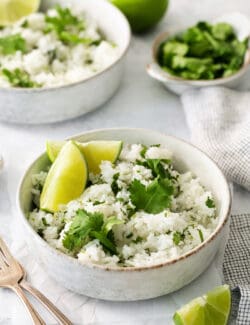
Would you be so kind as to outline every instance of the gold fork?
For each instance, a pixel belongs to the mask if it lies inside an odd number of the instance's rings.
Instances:
[[[0,237],[0,287],[6,287],[12,289],[21,299],[28,311],[35,325],[45,325],[45,323],[26,297],[22,290],[23,287],[26,290],[42,303],[51,313],[58,321],[60,325],[73,325],[60,310],[56,307],[40,292],[36,289],[31,286],[25,279],[26,274],[23,268],[15,258],[11,254],[4,241]]]

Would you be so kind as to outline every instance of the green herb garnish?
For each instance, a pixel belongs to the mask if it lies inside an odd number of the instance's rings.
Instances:
[[[15,34],[13,35],[12,35],[0,38],[0,52],[4,55],[8,55],[16,53],[18,51],[20,51],[24,53],[26,52],[26,43],[24,39],[22,38],[20,34]]]
[[[79,37],[79,33],[85,29],[85,24],[83,19],[80,19],[72,14],[69,8],[63,8],[59,6],[56,6],[57,16],[46,16],[45,18],[46,26],[45,31],[46,33],[54,31],[59,39],[63,42],[67,44],[77,44],[81,43],[90,45],[94,45],[97,41],[89,38],[85,38]]]
[[[198,230],[198,231],[201,242],[205,241],[204,240],[203,232],[199,229]]]
[[[114,225],[121,224],[124,222],[115,217],[109,217],[105,223],[103,213],[90,213],[84,210],[78,210],[73,220],[69,230],[65,234],[63,241],[63,246],[72,252],[77,253],[81,248],[84,245],[89,241],[93,239],[98,239],[105,249],[111,253],[116,255],[116,248],[114,240],[112,233],[112,229]]]
[[[215,208],[216,207],[214,202],[209,196],[206,201],[206,206],[209,208]]]
[[[118,185],[117,182],[118,179],[120,174],[118,173],[117,173],[113,175],[113,179],[111,184],[111,188],[114,194],[116,195],[119,191],[120,190]]]
[[[185,79],[192,79],[196,80],[203,79],[214,79],[229,76],[238,71],[244,62],[244,58],[247,48],[247,40],[241,41],[238,40],[233,28],[230,24],[224,23],[219,23],[212,25],[206,22],[199,22],[194,26],[189,28],[182,33],[164,42],[160,47],[158,59],[161,67],[169,73]]]
[[[41,87],[41,85],[34,81],[32,81],[29,75],[26,71],[16,68],[15,70],[11,71],[7,69],[2,69],[2,73],[6,78],[12,86],[16,87],[25,88],[34,88]]]
[[[185,234],[178,231],[176,231],[173,235],[173,241],[175,245],[179,245],[180,243],[180,242],[184,241],[185,238]]]
[[[156,214],[159,213],[170,206],[171,202],[171,197],[174,192],[174,188],[171,181],[167,179],[160,179],[156,178],[151,184],[147,186],[143,185],[139,180],[134,180],[129,187],[130,197],[132,202],[135,206],[137,210],[143,210],[148,213]]]

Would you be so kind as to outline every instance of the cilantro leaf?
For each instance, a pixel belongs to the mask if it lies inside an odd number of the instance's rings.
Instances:
[[[102,227],[103,223],[103,214],[99,213],[88,213],[84,210],[78,210],[73,220],[69,230],[66,233],[63,240],[63,246],[71,251],[77,251],[87,242],[87,238],[91,231],[100,231]]]
[[[114,254],[116,254],[116,247],[114,243],[106,236],[105,235],[103,232],[91,231],[90,236],[91,234],[91,237],[98,239],[101,244],[110,252]]]
[[[117,173],[113,175],[112,183],[111,184],[111,188],[114,194],[116,195],[119,191],[120,190],[118,185],[117,182],[118,179],[120,174],[118,173]]]
[[[103,214],[98,212],[90,213],[84,210],[78,210],[73,220],[69,230],[65,234],[63,241],[63,246],[76,254],[81,248],[84,245],[89,241],[93,239],[98,239],[105,249],[106,249],[111,253],[116,254],[116,248],[112,232],[112,229],[114,225],[122,224],[124,222],[115,217],[109,217],[104,223],[104,218]]]
[[[132,202],[138,210],[143,210],[149,213],[155,214],[159,213],[171,205],[171,197],[174,192],[174,188],[170,180],[166,179],[159,179],[157,178],[148,186],[143,185],[139,180],[134,180],[129,187],[130,197]]]
[[[196,80],[203,79],[214,79],[229,76],[238,71],[244,62],[244,58],[248,45],[246,40],[242,41],[238,40],[233,28],[230,24],[222,22],[212,25],[207,22],[198,22],[196,25],[189,28],[182,33],[170,38],[166,41],[162,43],[159,49],[158,60],[163,69],[169,73],[187,79],[192,79]]]
[[[72,14],[69,8],[63,8],[59,6],[56,6],[57,16],[46,16],[45,18],[46,26],[45,31],[46,33],[54,31],[59,39],[64,43],[69,44],[79,44],[79,43],[91,45],[96,45],[101,40],[94,40],[90,38],[83,38],[78,35],[81,31],[85,29],[85,24],[83,19],[80,19]]]
[[[167,163],[171,162],[169,160],[155,159],[146,159],[146,163],[147,167],[151,169],[152,171],[153,176],[155,177],[159,176],[161,178],[168,178],[169,176],[169,175],[168,171],[164,168],[163,162]]]
[[[183,242],[185,238],[185,234],[178,231],[176,231],[173,235],[173,241],[175,245],[179,245],[179,244],[182,240]]]
[[[198,229],[199,236],[202,243],[204,240],[204,238],[203,233],[201,229]]]
[[[234,31],[231,25],[227,23],[225,23],[221,22],[223,23],[218,23],[213,26],[212,29],[212,33],[215,38],[219,40],[225,41],[229,39],[230,37],[234,36]]]
[[[206,201],[206,206],[209,208],[215,208],[216,207],[214,202],[209,196]]]
[[[17,87],[24,88],[28,88],[41,87],[41,84],[36,83],[36,82],[31,80],[30,76],[26,71],[16,68],[15,70],[11,71],[7,69],[3,69],[2,72],[2,73],[12,86]]]
[[[104,224],[102,228],[103,229],[103,233],[107,235],[108,235],[108,233],[112,230],[113,226],[121,224],[125,223],[123,222],[125,221],[118,219],[119,218],[112,216],[114,217],[109,217]]]
[[[25,52],[26,52],[26,43],[24,39],[22,38],[20,34],[13,34],[15,35],[11,35],[4,37],[0,38],[0,52],[5,55],[13,54],[18,51]]]

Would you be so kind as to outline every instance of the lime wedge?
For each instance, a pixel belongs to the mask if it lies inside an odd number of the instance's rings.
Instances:
[[[195,299],[190,302],[181,308],[175,313],[173,318],[175,325],[226,325],[229,317],[231,305],[231,296],[230,289],[228,285],[223,285],[218,287],[217,287],[203,296]]]
[[[68,141],[63,147],[58,156],[52,165],[50,169],[47,177],[41,194],[40,203],[40,208],[47,211],[54,212],[59,210],[60,205],[65,204],[77,198],[81,195],[85,188],[88,176],[88,170],[86,162],[81,152],[77,146],[72,142],[72,141]]]
[[[123,145],[122,141],[90,141],[92,142],[85,143],[81,143],[79,144],[79,148],[84,155],[87,161],[89,167],[89,171],[95,174],[96,174],[101,171],[100,170],[99,166],[102,161],[109,161],[113,163],[118,159]]]
[[[123,145],[122,141],[92,141],[84,143],[75,142],[83,154],[87,162],[88,166],[90,172],[97,174],[100,170],[99,166],[102,161],[106,160],[114,163],[118,158],[122,149],[122,145]],[[65,142],[55,141],[47,141],[46,146],[47,152],[49,159],[53,162],[57,156]]]
[[[23,17],[28,15],[38,10],[40,4],[40,0],[1,0],[0,3],[0,26],[6,26],[11,24],[17,21]]]
[[[66,142],[67,141],[47,141],[46,144],[46,151],[49,158],[51,162],[54,162],[59,153]]]

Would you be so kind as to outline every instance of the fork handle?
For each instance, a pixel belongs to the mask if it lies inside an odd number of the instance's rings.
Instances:
[[[32,287],[30,283],[29,283],[24,279],[22,279],[19,284],[20,284],[20,286],[26,290],[32,295],[46,307],[49,312],[57,319],[60,325],[73,325],[73,324],[61,311],[38,290],[36,288]]]
[[[14,284],[14,285],[10,287],[19,297],[22,301],[29,313],[32,319],[34,325],[46,325],[46,324],[34,308],[26,296],[21,288],[18,284]]]

